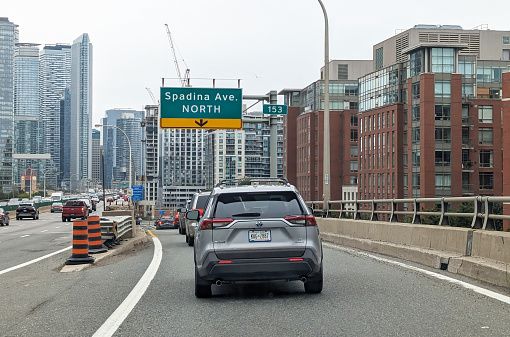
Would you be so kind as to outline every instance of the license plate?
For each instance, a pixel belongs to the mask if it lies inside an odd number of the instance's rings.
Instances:
[[[23,212],[27,212],[26,208],[24,211],[23,209]]]
[[[271,231],[269,230],[249,230],[248,233],[249,238],[249,242],[267,242],[271,241]]]

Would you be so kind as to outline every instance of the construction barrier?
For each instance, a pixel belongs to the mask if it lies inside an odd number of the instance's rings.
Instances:
[[[100,220],[99,216],[90,216],[87,218],[88,226],[88,245],[89,253],[92,254],[102,253],[108,250],[103,246],[101,233]]]
[[[72,256],[66,261],[66,265],[91,263],[94,261],[94,257],[89,256],[88,230],[88,220],[77,219],[73,221],[73,233]]]

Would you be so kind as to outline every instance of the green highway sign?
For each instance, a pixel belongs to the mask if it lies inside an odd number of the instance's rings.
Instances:
[[[263,106],[263,113],[266,114],[286,115],[287,115],[288,108],[286,105],[270,104],[266,104],[264,105]]]
[[[160,128],[191,128],[214,129],[242,129],[242,89],[238,88],[204,88],[182,87],[171,88],[167,87],[161,87],[160,112]]]

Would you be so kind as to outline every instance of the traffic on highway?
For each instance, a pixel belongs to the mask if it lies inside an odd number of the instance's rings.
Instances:
[[[3,303],[9,303],[8,310],[3,310],[0,330],[4,336],[209,336],[213,335],[234,336],[292,336],[307,335],[330,336],[505,336],[510,330],[510,323],[507,318],[510,302],[509,291],[459,277],[454,279],[445,272],[323,242],[323,287],[320,294],[307,294],[301,280],[266,282],[254,281],[210,284],[210,298],[196,298],[194,248],[190,247],[176,229],[155,231],[154,221],[142,220],[138,232],[148,239],[126,250],[121,249],[134,239],[126,238],[115,248],[120,252],[75,271],[63,272],[66,260],[70,257],[74,222],[61,222],[61,213],[51,213],[49,208],[40,211],[39,219],[11,219],[9,226],[0,227],[0,276],[2,283],[0,294]],[[102,202],[95,214],[102,215]]]

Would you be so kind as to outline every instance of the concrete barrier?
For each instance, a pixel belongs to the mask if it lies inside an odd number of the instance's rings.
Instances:
[[[442,226],[426,225],[419,225],[373,221],[325,218],[316,218],[323,240],[363,250],[399,258],[459,274],[500,286],[510,287],[510,233]]]

